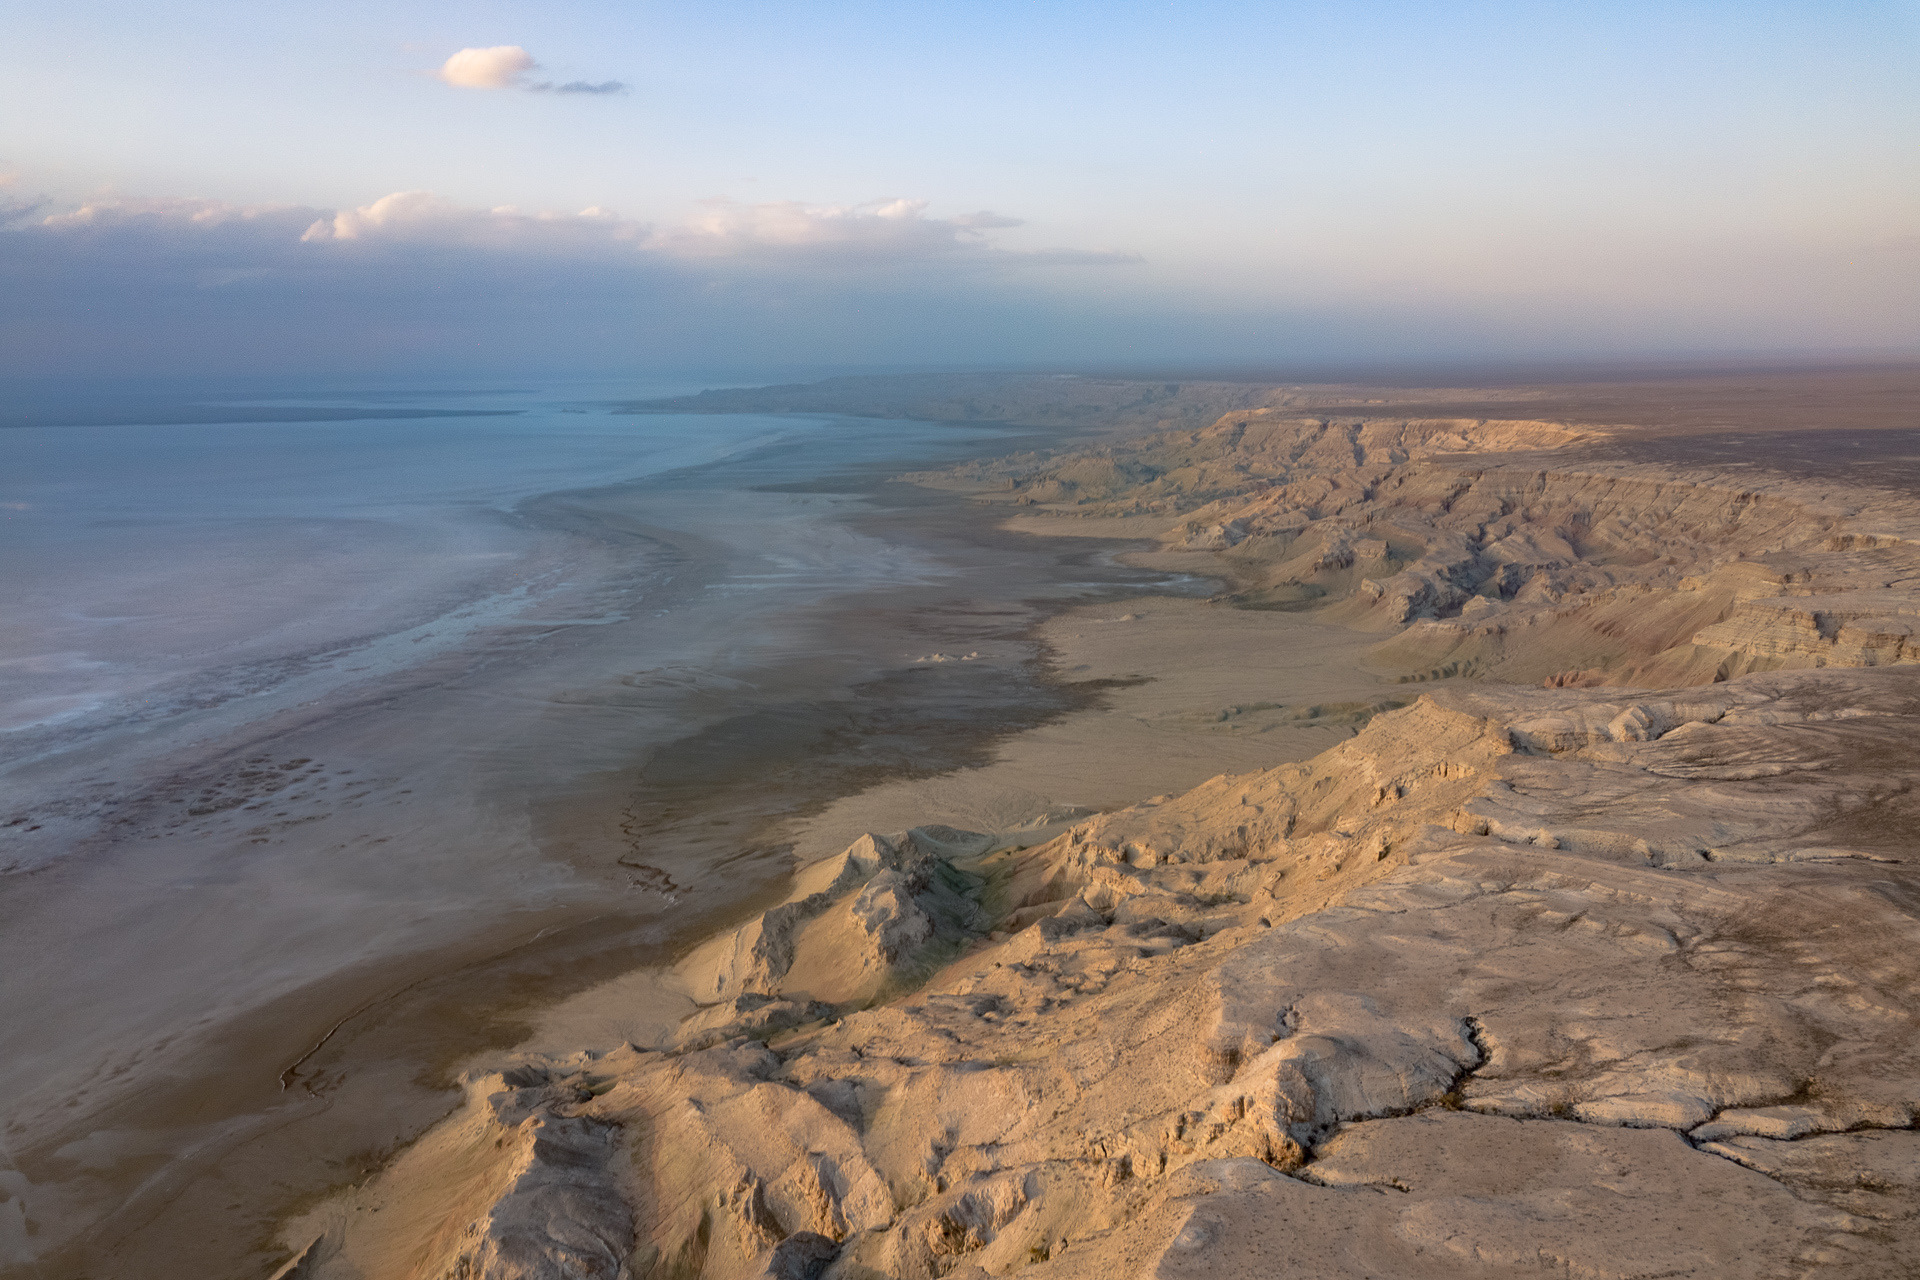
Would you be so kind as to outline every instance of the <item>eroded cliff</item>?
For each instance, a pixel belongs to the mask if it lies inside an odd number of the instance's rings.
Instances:
[[[1017,507],[1155,533],[1166,565],[1212,566],[1243,607],[1315,607],[1355,628],[1377,665],[1413,681],[1476,672],[1372,718],[1332,750],[1085,819],[1046,839],[934,827],[869,837],[799,874],[790,898],[685,957],[673,976],[701,1007],[656,1041],[537,1056],[468,1077],[468,1104],[373,1182],[305,1216],[289,1235],[299,1276],[663,1277],[1224,1276],[1410,1277],[1887,1276],[1920,1270],[1920,882],[1913,868],[1920,674],[1912,644],[1920,523],[1898,497],[1764,480],[1741,484],[1571,456],[1592,433],[1548,424],[1308,419],[1256,412],[1090,454],[995,462],[937,479]]]
[[[1358,628],[1391,634],[1374,651],[1379,664],[1420,680],[1462,675],[1579,684],[1677,685],[1784,667],[1877,665],[1920,659],[1920,506],[1901,495],[1757,473],[1741,478],[1584,457],[1580,446],[1608,437],[1604,430],[1541,422],[1311,418],[1269,410],[1228,415],[1205,430],[1170,432],[1086,453],[996,460],[926,479],[1055,516],[1104,517],[1162,541],[1162,560],[1227,576],[1242,607],[1321,610]]]

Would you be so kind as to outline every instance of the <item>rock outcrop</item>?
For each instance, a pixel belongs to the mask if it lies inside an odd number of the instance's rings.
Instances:
[[[1600,1277],[1920,1275],[1920,703],[1920,507],[1898,496],[1757,478],[1750,484],[1580,455],[1603,431],[1547,423],[1300,417],[1301,403],[1177,386],[1125,409],[1168,419],[1229,401],[1219,422],[1071,455],[1026,455],[925,478],[1036,514],[1110,517],[1161,539],[1156,563],[1228,577],[1231,602],[1252,609],[1315,609],[1366,634],[1372,662],[1408,681],[1495,676],[1359,709],[1350,739],[1318,755],[1080,820],[1054,838],[925,828],[862,840],[797,876],[789,898],[683,958],[674,975],[700,1007],[658,1043],[596,1047],[469,1080],[469,1105],[380,1178],[391,1219],[334,1208],[309,1219],[292,1267],[299,1276],[778,1278],[923,1280],[1032,1270],[1036,1276]],[[1033,414],[1056,412],[1053,387],[1015,389]]]
[[[1914,585],[1920,582],[1920,505],[1900,496],[1751,474],[1735,484],[1724,476],[1584,457],[1581,448],[1607,433],[1546,422],[1303,417],[1289,408],[1230,413],[1206,429],[1173,431],[1084,453],[973,464],[936,480],[1040,513],[1135,518],[1151,522],[1175,564],[1196,556],[1234,583],[1233,601],[1249,608],[1318,609],[1361,629],[1393,633],[1373,651],[1379,665],[1419,680],[1471,675],[1529,682],[1677,685],[1781,668],[1883,665],[1920,659]]]
[[[1920,729],[1920,666],[1754,674],[1680,692],[1466,686],[1428,694],[1311,761],[1211,781],[1189,793],[1092,818],[1031,849],[937,829],[867,840],[801,878],[794,897],[687,962],[733,995],[691,1019],[672,1042],[530,1063],[510,1079],[474,1082],[470,1110],[388,1171],[395,1198],[426,1188],[416,1276],[823,1276],[839,1280],[996,1274],[1268,1276],[1278,1263],[1317,1276],[1897,1275],[1920,1266],[1920,902],[1910,744]],[[344,1222],[338,1256],[341,1277],[366,1226]],[[594,1251],[630,1221],[624,1258]],[[472,1167],[493,1132],[512,1138]]]

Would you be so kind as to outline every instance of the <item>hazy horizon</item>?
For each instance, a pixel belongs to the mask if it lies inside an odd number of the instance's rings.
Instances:
[[[156,13],[120,0],[92,0],[11,23],[16,65],[0,96],[0,374],[103,375],[1060,364],[1326,364],[1920,356],[1919,14],[1908,0],[1855,4],[1481,4],[1100,6],[888,6],[855,0],[803,14],[763,3],[710,12],[581,0],[558,6],[347,3],[312,12],[200,1]]]

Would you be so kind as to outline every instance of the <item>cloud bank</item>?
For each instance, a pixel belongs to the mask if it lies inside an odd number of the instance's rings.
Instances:
[[[1206,274],[1109,250],[1021,248],[1020,219],[985,211],[938,216],[924,200],[888,198],[843,205],[709,200],[682,221],[654,223],[595,207],[564,213],[469,207],[425,191],[399,191],[345,210],[181,199],[102,199],[51,214],[20,197],[0,224],[0,373],[329,372],[919,363],[1226,362],[1629,358],[1760,351],[1914,353],[1920,326],[1920,255],[1882,236],[1847,253],[1756,244],[1647,245],[1621,235],[1594,241],[1577,261],[1558,243],[1498,246],[1501,256],[1443,261],[1416,273],[1343,263],[1325,243],[1303,242],[1290,275],[1256,265]]]
[[[791,201],[745,204],[729,200],[709,200],[689,222],[664,226],[630,220],[594,206],[575,213],[526,213],[514,207],[467,208],[428,191],[393,192],[367,205],[316,218],[300,233],[299,242],[310,245],[349,242],[485,248],[508,254],[549,256],[558,253],[630,262],[648,258],[706,262],[749,261],[768,268],[833,268],[844,272],[942,264],[968,269],[1047,265],[1124,265],[1141,261],[1135,254],[1069,250],[1011,251],[995,247],[988,232],[1022,226],[1022,220],[984,211],[945,218],[927,216],[928,201],[890,198],[853,205],[815,205]],[[124,201],[97,204],[43,221],[47,229],[144,219],[197,227],[277,215],[277,207],[246,208],[207,202]]]
[[[935,217],[924,201],[891,198],[850,205],[709,201],[685,222],[660,225],[597,208],[561,213],[467,207],[428,191],[403,191],[341,211],[186,199],[101,199],[52,215],[26,214],[0,229],[0,373],[47,368],[214,371],[224,366],[357,369],[392,361],[567,360],[603,366],[649,360],[770,359],[795,339],[835,358],[899,339],[934,314],[943,332],[975,323],[1033,269],[1124,265],[1139,260],[1124,253],[1013,250],[996,245],[994,235],[1021,222],[992,212]]]

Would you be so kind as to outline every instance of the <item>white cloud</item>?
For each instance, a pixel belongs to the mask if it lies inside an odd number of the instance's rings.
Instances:
[[[465,48],[451,55],[436,74],[444,83],[463,88],[497,89],[513,87],[521,76],[535,67],[535,60],[524,48],[514,45],[483,48]]]
[[[116,198],[99,199],[71,211],[46,216],[40,225],[57,230],[121,227],[139,224],[207,229],[238,222],[247,223],[277,220],[302,211],[298,206],[279,204],[240,205],[205,199],[168,197],[152,198]]]
[[[855,205],[815,205],[792,201],[749,204],[725,200],[706,201],[691,220],[666,226],[640,221],[594,206],[574,213],[526,212],[514,207],[472,208],[428,191],[401,191],[354,208],[331,211],[288,205],[241,205],[198,199],[102,199],[49,217],[24,204],[11,213],[15,225],[37,225],[43,234],[155,255],[155,260],[196,261],[222,286],[247,279],[256,265],[299,272],[387,255],[392,262],[440,260],[451,250],[469,253],[473,270],[489,259],[505,270],[576,266],[586,270],[655,269],[702,273],[871,277],[909,272],[976,273],[1023,266],[1092,266],[1139,262],[1133,255],[1076,250],[1010,251],[993,244],[991,232],[1019,225],[1019,220],[985,212],[943,218],[930,216],[924,200],[886,198]]]
[[[985,232],[1022,225],[1020,220],[986,212],[939,218],[927,216],[928,201],[887,197],[857,205],[815,205],[792,201],[744,204],[728,200],[710,200],[695,218],[681,225],[657,229],[648,240],[651,247],[683,258],[781,260],[841,265],[934,262],[1010,265],[1065,262],[1057,253],[1035,254],[996,249]],[[1138,261],[1129,254],[1085,254],[1074,261],[1092,263]]]
[[[540,64],[523,47],[511,45],[463,49],[449,57],[434,75],[443,82],[457,87],[495,90],[512,89],[539,94],[602,96],[625,95],[630,88],[618,79],[595,82],[576,80],[558,83],[552,81],[532,82],[526,75]]]
[[[525,213],[509,205],[487,210],[467,208],[428,191],[391,193],[372,203],[312,221],[300,238],[303,243],[350,242],[459,245],[521,252],[614,250],[625,254],[645,244],[652,228],[594,206],[575,214]]]
[[[525,213],[509,205],[488,210],[466,208],[428,191],[391,193],[370,204],[313,220],[300,238],[305,242],[395,242],[457,244],[526,252],[597,252],[716,262],[735,258],[773,267],[780,263],[851,268],[942,262],[994,265],[1092,265],[1138,261],[1130,255],[1059,250],[1020,254],[995,249],[985,232],[1020,225],[1020,220],[984,212],[948,218],[928,217],[926,200],[888,198],[857,205],[814,205],[791,201],[747,204],[726,200],[708,201],[690,222],[664,227],[627,219],[594,206],[575,214]]]
[[[790,201],[745,204],[719,198],[708,202],[690,222],[658,232],[653,241],[663,251],[689,257],[715,258],[801,251],[813,255],[945,256],[959,249],[983,247],[979,234],[950,220],[927,218],[925,201],[889,199],[858,205],[823,206]]]

